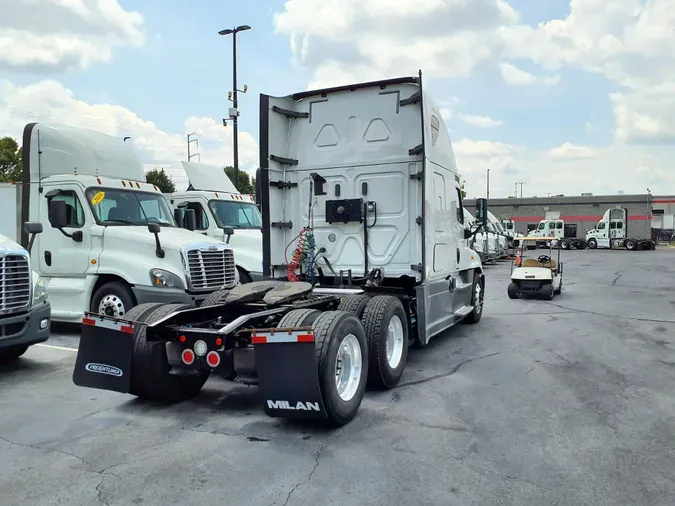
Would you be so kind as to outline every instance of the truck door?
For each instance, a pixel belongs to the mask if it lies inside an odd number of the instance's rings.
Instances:
[[[603,247],[608,248],[609,246],[608,223],[605,221],[600,221],[597,226],[597,230],[598,232],[596,236],[597,241],[599,247]]]
[[[559,238],[563,238],[564,236],[564,222],[561,220],[557,220],[559,221],[555,221],[555,231],[553,237]]]

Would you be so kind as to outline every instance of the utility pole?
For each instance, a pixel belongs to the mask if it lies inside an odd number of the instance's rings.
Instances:
[[[522,200],[523,196],[523,184],[524,186],[525,182],[516,182],[516,198],[518,197],[517,192],[517,186],[520,185],[520,197]]]
[[[200,156],[199,153],[191,154],[191,144],[192,142],[196,143],[196,146],[199,147],[198,144],[198,139],[191,139],[192,136],[196,136],[196,133],[192,132],[194,133],[187,134],[187,160],[191,162],[191,158],[198,155],[200,160]]]
[[[238,90],[237,85],[237,55],[236,36],[239,32],[252,29],[249,25],[241,25],[232,29],[225,29],[218,32],[222,36],[233,34],[233,89],[227,98],[232,101],[233,106],[230,110],[229,116],[233,123],[233,153],[234,185],[239,190],[239,175],[238,152],[238,118],[239,114],[238,107],[238,91],[247,92],[247,86],[245,85],[243,90]],[[223,125],[227,127],[227,122],[223,118]]]

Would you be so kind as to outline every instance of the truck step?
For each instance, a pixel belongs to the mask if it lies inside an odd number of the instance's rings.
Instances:
[[[461,317],[466,316],[469,314],[473,311],[473,307],[471,306],[464,306],[459,309],[455,311],[455,316],[459,316]]]

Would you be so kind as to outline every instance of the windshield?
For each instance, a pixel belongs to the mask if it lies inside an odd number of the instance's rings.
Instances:
[[[262,229],[262,224],[261,215],[256,205],[252,203],[218,200],[211,200],[209,205],[217,221],[220,228],[227,227],[250,229]]]
[[[90,203],[97,221],[104,225],[145,225],[152,223],[168,226],[175,226],[173,216],[165,199],[161,194],[128,190],[97,188],[88,188],[87,193],[87,198]]]
[[[538,230],[544,230],[546,226],[546,223],[544,222],[540,222],[538,226]]]

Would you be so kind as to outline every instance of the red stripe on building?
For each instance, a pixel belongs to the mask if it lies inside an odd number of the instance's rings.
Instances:
[[[561,216],[560,219],[569,222],[578,222],[582,221],[593,222],[597,222],[603,219],[603,215],[597,216]],[[515,222],[537,223],[540,221],[545,219],[545,216],[512,216],[509,218]],[[652,219],[651,215],[628,215],[628,221],[644,221]]]
[[[659,199],[654,199],[656,200],[652,200],[652,204],[671,204],[675,203],[675,200],[665,199],[667,200]]]

